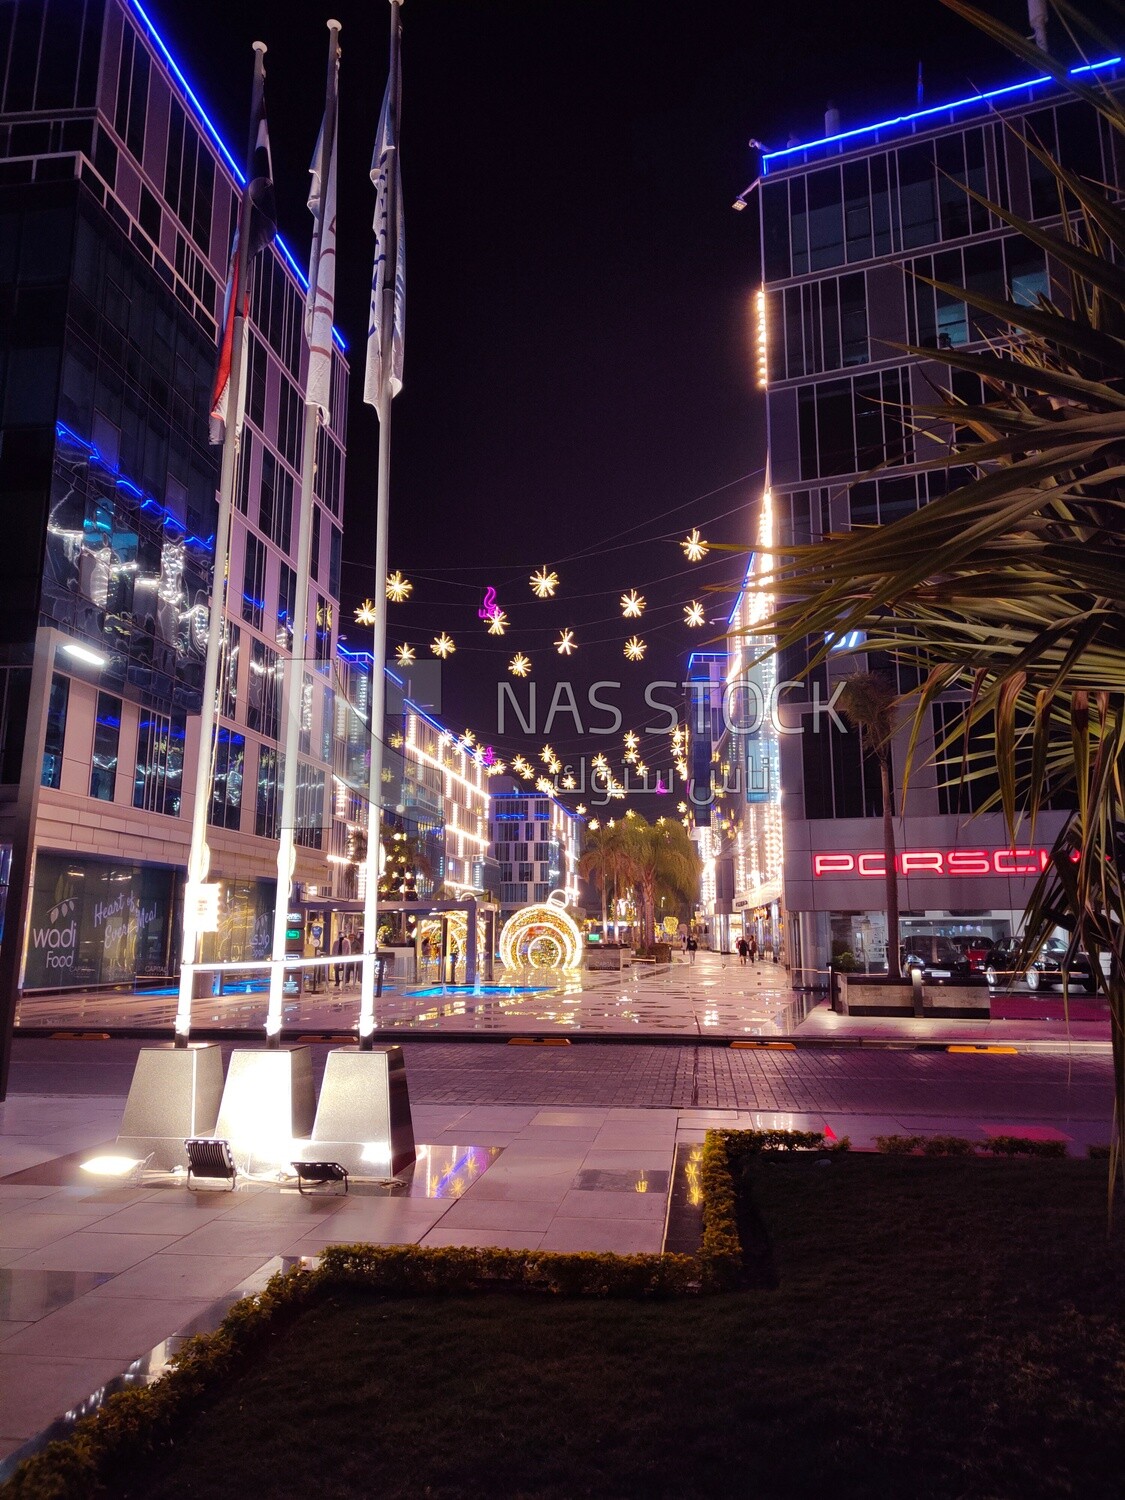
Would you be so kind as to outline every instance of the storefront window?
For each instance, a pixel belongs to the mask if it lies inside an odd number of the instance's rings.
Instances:
[[[90,797],[111,802],[115,795],[122,708],[122,700],[109,694],[98,693],[90,782]]]
[[[69,679],[55,672],[52,678],[49,700],[41,777],[41,785],[58,790],[61,785],[61,776],[69,693]]]

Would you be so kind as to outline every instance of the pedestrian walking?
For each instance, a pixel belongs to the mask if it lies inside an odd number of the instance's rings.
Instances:
[[[759,948],[756,936],[751,934],[749,941],[749,957],[752,964],[756,963],[759,953]]]
[[[686,940],[686,948],[690,963],[694,965],[698,948],[698,944],[694,936],[689,936]]]
[[[350,960],[353,949],[350,937],[346,933],[341,937],[340,953]],[[355,965],[349,961],[343,965],[345,986],[349,986],[354,982],[355,974]]]
[[[341,986],[341,979],[344,967],[339,961],[333,965],[333,981],[335,989],[339,990]],[[338,958],[345,952],[344,945],[345,939],[340,935],[336,939],[332,952]]]
[[[750,952],[750,947],[745,937],[738,938],[736,946],[740,961],[740,966],[745,966]]]

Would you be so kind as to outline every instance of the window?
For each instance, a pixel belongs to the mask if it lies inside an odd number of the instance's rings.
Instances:
[[[323,707],[321,725],[321,759],[328,762],[333,760],[333,734],[332,730],[334,714],[334,690],[330,687],[325,687],[323,691]]]
[[[297,785],[297,825],[295,835],[296,843],[304,847],[321,849],[323,840],[325,773],[305,763],[299,763]]]
[[[897,153],[902,239],[902,248],[931,244],[940,238],[937,204],[935,168],[931,146],[918,145],[904,148]]]
[[[284,562],[280,564],[278,592],[276,641],[278,645],[289,650],[293,650],[296,594],[296,575],[294,569]]]
[[[259,528],[286,553],[290,552],[294,483],[292,476],[276,459],[272,451],[263,447],[259,501]]]
[[[314,685],[312,676],[306,673],[303,677],[301,695],[299,734],[299,752],[306,756],[311,754],[313,705],[314,697]]]
[[[801,477],[807,478],[864,471],[881,463],[895,464],[906,461],[908,450],[903,414],[905,371],[891,370],[851,380],[830,381],[798,388],[798,416]]]
[[[196,131],[187,125],[183,109],[174,98],[171,102],[167,152],[165,164],[165,197],[202,252],[209,255],[214,189],[214,162]]]
[[[834,167],[809,174],[807,185],[807,218],[809,245],[809,270],[816,270],[838,265],[844,260],[844,223],[840,168]]]
[[[268,367],[266,348],[254,332],[250,331],[249,336],[248,381],[246,413],[259,429],[264,431],[265,423],[266,390]]]
[[[340,504],[342,459],[341,449],[331,438],[327,428],[318,427],[316,442],[316,469],[314,489],[317,496],[333,516],[340,517]]]
[[[832,278],[791,288],[771,296],[771,322],[776,328],[780,311],[783,323],[784,374],[787,378],[833,370],[846,366],[867,363],[869,358],[866,281],[864,273],[855,273],[836,279]]]
[[[340,598],[342,578],[342,533],[337,527],[329,525],[329,574],[328,585],[330,594],[337,598]]]
[[[31,675],[30,669],[22,667],[0,668],[0,783],[14,785],[20,782]]]
[[[244,774],[245,736],[221,726],[217,732],[211,806],[208,821],[215,826],[238,830],[240,823]]]
[[[313,582],[320,580],[320,562],[322,519],[323,512],[319,506],[314,503],[312,511],[311,545],[310,558],[310,576]]]
[[[806,819],[878,817],[882,815],[881,779],[877,758],[862,742],[862,734],[850,725],[843,731],[837,729],[831,718],[823,713],[803,715],[801,741]]]
[[[262,745],[259,751],[255,814],[255,832],[258,836],[273,839],[278,838],[280,830],[279,819],[279,786],[284,758],[276,748]]]
[[[122,702],[118,697],[99,692],[97,699],[89,794],[93,798],[110,802],[114,801],[119,750]]]
[[[265,545],[253,534],[247,533],[245,540],[246,546],[241,613],[243,619],[259,630],[263,627],[266,553]]]
[[[60,789],[69,695],[70,679],[56,672],[52,677],[48,707],[41,777],[41,784],[52,789]]]
[[[122,46],[115,115],[115,130],[138,162],[143,158],[144,134],[149,78],[149,60],[147,52],[139,37],[129,26],[123,28]]]
[[[272,649],[255,639],[251,643],[246,720],[248,727],[270,738],[277,739],[280,713],[280,657]]]
[[[966,186],[983,195],[987,193],[983,130],[971,129],[962,134],[943,137],[936,144],[937,183],[941,234],[942,239],[954,239],[985,231],[989,225],[989,212],[965,191]]]
[[[300,469],[303,406],[297,389],[289,379],[282,375],[279,394],[277,443],[280,453],[294,469]]]
[[[244,425],[239,446],[238,467],[238,474],[236,490],[236,503],[238,511],[244,516],[249,514],[249,501],[252,457],[254,445],[254,435],[249,426]]]
[[[173,816],[179,815],[181,801],[184,746],[186,727],[184,714],[143,713],[139,722],[133,805],[137,808]]]
[[[238,665],[240,649],[240,627],[228,621],[223,623],[224,638],[220,667],[218,708],[220,716],[228,718],[236,718]]]
[[[316,663],[321,664],[330,663],[332,643],[332,606],[318,594],[316,617]]]

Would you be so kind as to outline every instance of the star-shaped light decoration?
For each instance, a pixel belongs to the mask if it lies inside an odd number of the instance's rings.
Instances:
[[[601,827],[599,820],[595,818],[589,820],[588,826],[591,831],[596,832]]]
[[[551,781],[546,777],[539,777],[536,782],[536,789],[541,793],[545,795],[549,795],[553,793],[554,787]]]
[[[559,582],[557,574],[544,566],[531,576],[530,583],[532,589],[536,596],[542,599],[553,597]]]
[[[636,750],[639,745],[639,737],[634,731],[630,730],[625,733],[623,739],[627,750]]]
[[[702,604],[694,599],[688,605],[684,606],[684,623],[690,627],[701,627],[706,623]]]
[[[497,759],[486,767],[486,775],[491,776],[502,774],[507,769],[506,764],[503,760]]]
[[[594,769],[605,772],[608,768],[608,762],[604,753],[598,753],[592,759],[591,763]]]
[[[522,776],[531,769],[528,763],[522,755],[518,754],[513,758],[512,765],[512,769],[518,774]]]
[[[647,647],[647,643],[634,634],[625,644],[623,649],[625,657],[632,662],[639,662],[643,660]]]
[[[606,825],[608,829],[609,828],[613,828],[616,824],[616,820],[612,819],[609,819]]]
[[[544,745],[540,753],[540,759],[545,763],[549,764],[551,760],[555,758],[555,752],[549,743]]]
[[[392,748],[396,749],[400,749],[404,743],[402,734],[396,732],[389,737],[389,742]]]
[[[625,815],[626,819],[633,819],[635,816],[635,811],[631,808],[626,810]]]
[[[383,782],[387,783],[391,782],[393,773],[390,768],[383,768],[381,771],[381,778]]]
[[[466,728],[461,737],[461,741],[466,748],[471,748],[476,742],[476,737],[474,733],[470,728]]]
[[[404,667],[409,666],[414,663],[416,656],[415,650],[407,644],[402,644],[397,649],[396,655],[398,664]]]
[[[631,748],[625,752],[623,758],[624,762],[635,764],[639,758],[639,752],[635,749]]]
[[[509,622],[506,613],[500,609],[495,609],[490,616],[488,624],[488,634],[496,636],[503,636],[507,630]]]
[[[443,631],[431,644],[432,653],[444,660],[455,651],[456,647],[451,637]]]
[[[623,616],[627,618],[638,618],[642,615],[646,602],[645,597],[637,593],[636,589],[632,589],[627,593],[623,594],[620,600]]]
[[[677,806],[677,810],[682,814],[686,814],[688,811],[688,806],[686,802],[681,801]]]
[[[396,603],[405,602],[408,598],[413,588],[413,584],[406,579],[399,570],[395,571],[387,576],[386,583],[386,595],[389,600]]]
[[[577,644],[574,638],[574,631],[570,628],[563,628],[554,644],[559,654],[569,656],[577,649]]]
[[[517,652],[509,662],[508,669],[511,674],[524,679],[531,673],[531,663],[529,658],[521,652]]]
[[[578,816],[585,816],[587,810],[584,804],[577,804],[575,811]]]
[[[376,621],[376,606],[370,598],[365,598],[359,607],[354,610],[354,618],[356,623],[366,626],[373,626]]]
[[[709,550],[709,545],[700,535],[698,528],[693,528],[684,541],[680,544],[688,561],[693,562],[701,561]]]
[[[575,777],[571,774],[567,774],[562,781],[562,787],[566,790],[576,790],[577,784]]]

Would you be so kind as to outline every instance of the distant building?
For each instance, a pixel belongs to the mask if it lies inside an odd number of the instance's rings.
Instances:
[[[581,819],[553,797],[540,792],[515,790],[493,792],[491,803],[491,850],[499,865],[501,913],[503,919],[528,903],[545,901],[553,890],[563,890],[572,906],[578,902],[578,832]]]

